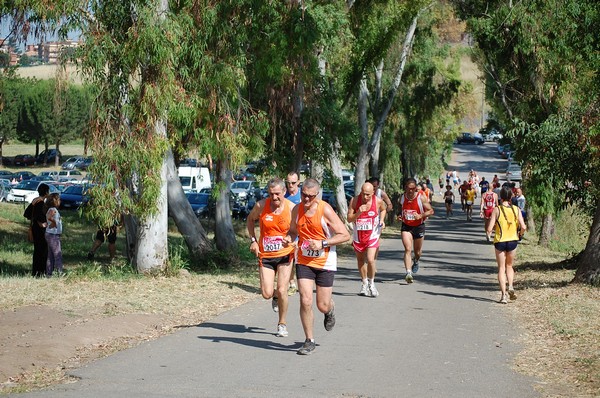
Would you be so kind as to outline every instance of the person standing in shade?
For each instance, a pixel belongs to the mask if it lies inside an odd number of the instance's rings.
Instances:
[[[357,258],[358,268],[362,283],[359,295],[370,297],[378,297],[379,293],[375,286],[374,280],[376,272],[376,258],[381,232],[385,225],[386,206],[383,200],[374,195],[374,188],[371,183],[365,182],[361,188],[361,194],[353,198],[350,202],[347,217],[348,222],[353,222],[353,247]]]
[[[509,297],[513,302],[517,297],[513,286],[514,278],[514,271],[513,266],[516,256],[516,250],[520,239],[526,230],[526,226],[521,213],[518,207],[511,204],[512,194],[512,189],[508,186],[502,186],[500,194],[500,204],[493,210],[488,228],[486,232],[488,236],[492,234],[492,226],[495,226],[495,234],[494,239],[495,253],[498,269],[498,281],[500,286],[501,294],[500,303],[507,304]],[[508,283],[508,295],[507,292],[507,281]]]
[[[300,316],[306,339],[303,345],[298,351],[298,355],[307,355],[312,353],[316,347],[313,332],[314,321],[313,306],[313,290],[316,284],[316,304],[319,311],[324,314],[324,326],[327,331],[332,330],[336,323],[334,302],[332,298],[335,271],[337,270],[337,257],[335,246],[348,241],[350,236],[345,226],[333,209],[327,202],[318,199],[320,184],[314,179],[310,178],[305,180],[301,192],[303,202],[292,210],[292,219],[289,234],[285,239],[288,245],[294,245],[297,238],[296,267],[296,273],[300,297]]]
[[[288,284],[292,267],[291,263],[294,252],[294,246],[284,246],[284,239],[290,227],[293,203],[284,198],[285,187],[283,181],[277,177],[269,181],[267,185],[269,197],[257,202],[247,218],[247,228],[251,241],[249,250],[259,258],[259,271],[262,296],[266,299],[273,299],[273,308],[279,315],[276,336],[281,337],[288,337],[286,318],[288,307]],[[254,235],[257,220],[259,224],[260,234],[258,238]],[[275,278],[277,275],[277,290],[274,291]]]
[[[34,248],[32,266],[32,276],[37,277],[43,277],[46,273],[46,263],[48,256],[48,246],[45,235],[47,225],[45,203],[45,199],[49,194],[50,188],[47,184],[41,183],[37,189],[39,196],[33,200],[26,210],[24,215],[31,221]]]
[[[451,185],[448,184],[446,187],[446,191],[444,193],[444,200],[446,212],[446,219],[453,215],[452,206],[455,200],[455,196]]]
[[[288,174],[285,182],[286,188],[285,198],[292,202],[295,206],[302,202],[299,186],[299,174],[293,171]],[[290,274],[289,286],[288,291],[288,295],[294,295],[297,291],[297,285],[295,279],[295,265],[296,264],[292,263],[292,271]]]
[[[404,248],[404,263],[406,271],[405,279],[407,283],[413,283],[413,272],[417,274],[419,267],[419,261],[422,255],[422,248],[425,235],[425,219],[435,213],[429,202],[421,197],[418,193],[417,183],[414,178],[409,178],[405,181],[404,192],[400,198],[400,211],[398,217],[399,221],[402,221],[401,230],[401,235]],[[412,257],[414,251],[414,263]]]
[[[45,233],[45,237],[48,247],[48,254],[46,264],[46,276],[50,278],[55,270],[59,276],[63,274],[63,264],[61,244],[62,224],[62,219],[58,209],[60,205],[60,197],[58,193],[51,193],[46,200],[46,206],[47,210],[46,215],[47,225]]]

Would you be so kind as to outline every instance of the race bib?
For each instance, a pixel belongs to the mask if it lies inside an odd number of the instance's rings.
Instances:
[[[416,215],[418,214],[416,210],[411,210],[405,209],[407,210],[403,210],[403,219],[406,220],[416,220]]]
[[[275,252],[281,250],[283,247],[283,237],[281,236],[267,236],[263,238],[263,251],[266,252]]]
[[[356,229],[359,231],[366,231],[371,230],[374,228],[370,219],[357,219],[355,222]]]
[[[325,252],[324,250],[314,250],[309,248],[309,242],[304,240],[300,248],[303,256],[308,257],[316,258],[324,256]]]

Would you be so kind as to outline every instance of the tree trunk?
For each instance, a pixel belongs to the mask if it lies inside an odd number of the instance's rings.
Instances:
[[[355,190],[354,194],[357,195],[359,191],[359,187],[366,181],[366,172],[369,162],[370,156],[368,152],[369,134],[368,117],[367,113],[368,109],[368,90],[366,80],[364,77],[360,83],[358,101],[358,115],[360,134],[360,141],[359,152],[356,165],[355,174]]]
[[[56,143],[56,154],[55,159],[54,166],[57,167],[60,165],[60,160],[59,153],[60,143],[58,140]]]
[[[344,187],[342,176],[342,169],[340,160],[339,155],[339,151],[341,146],[339,142],[336,137],[335,143],[332,145],[330,159],[330,164],[332,172],[335,177],[340,180],[341,183],[336,186],[336,193],[335,191],[337,206],[337,212],[341,220],[347,225],[347,216],[348,208],[345,196]]]
[[[295,88],[293,95],[294,96],[293,105],[294,141],[293,139],[294,159],[293,170],[299,173],[300,168],[302,164],[304,148],[303,132],[301,127],[303,123],[301,123],[304,107],[304,101],[305,91],[303,81],[298,81]]]
[[[174,158],[172,151],[168,149],[166,158],[167,160],[167,177],[168,187],[167,191],[168,199],[168,215],[173,219],[187,246],[192,256],[197,259],[212,249],[212,245],[207,236],[206,232],[192,209],[182,188],[175,165]]]
[[[574,282],[591,284],[595,286],[600,286],[600,201],[599,199],[597,206],[586,247],[582,253],[575,276],[573,280]]]
[[[533,212],[531,207],[527,201],[526,207],[527,219],[527,227],[528,231],[532,231],[532,232],[536,231],[536,226]]]
[[[553,234],[554,229],[554,225],[553,216],[550,214],[542,216],[542,225],[540,234],[538,244],[543,247],[548,247],[551,238]]]
[[[137,230],[137,240],[135,246],[134,264],[139,272],[144,274],[163,270],[167,264],[168,260],[168,244],[167,240],[168,228],[168,210],[167,187],[167,160],[164,156],[160,172],[161,184],[159,196],[156,202],[156,213],[139,220],[139,224]],[[155,124],[155,134],[160,137],[166,139],[166,122],[163,120],[158,120]],[[142,185],[141,189],[145,189]]]
[[[217,160],[216,165],[216,169],[218,185],[221,186],[216,203],[215,228],[215,238],[217,250],[231,252],[237,248],[237,243],[233,226],[232,221],[230,204],[229,200],[230,196],[230,187],[232,179],[229,162],[225,160]]]

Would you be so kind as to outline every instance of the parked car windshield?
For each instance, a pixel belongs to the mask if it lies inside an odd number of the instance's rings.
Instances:
[[[28,181],[23,181],[16,186],[15,189],[30,190],[35,191],[40,183],[39,181],[34,181],[26,180]]]
[[[252,183],[252,181],[240,181],[232,183],[231,188],[232,189],[241,189],[245,190],[249,189]]]
[[[84,187],[80,185],[73,185],[66,187],[62,192],[62,193],[67,194],[82,195]]]

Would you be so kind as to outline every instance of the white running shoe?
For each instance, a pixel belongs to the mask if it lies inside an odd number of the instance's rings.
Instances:
[[[375,298],[379,296],[379,293],[373,282],[373,284],[372,284],[369,285],[369,292],[371,297]]]
[[[413,277],[412,272],[408,272],[405,277],[406,282],[409,284],[413,283]]]
[[[361,287],[361,289],[359,293],[359,296],[369,296],[370,294],[368,287],[369,286],[365,283],[363,283]]]
[[[277,331],[276,336],[279,337],[287,337],[288,335],[288,333],[287,328],[285,324],[278,324],[277,327]]]

